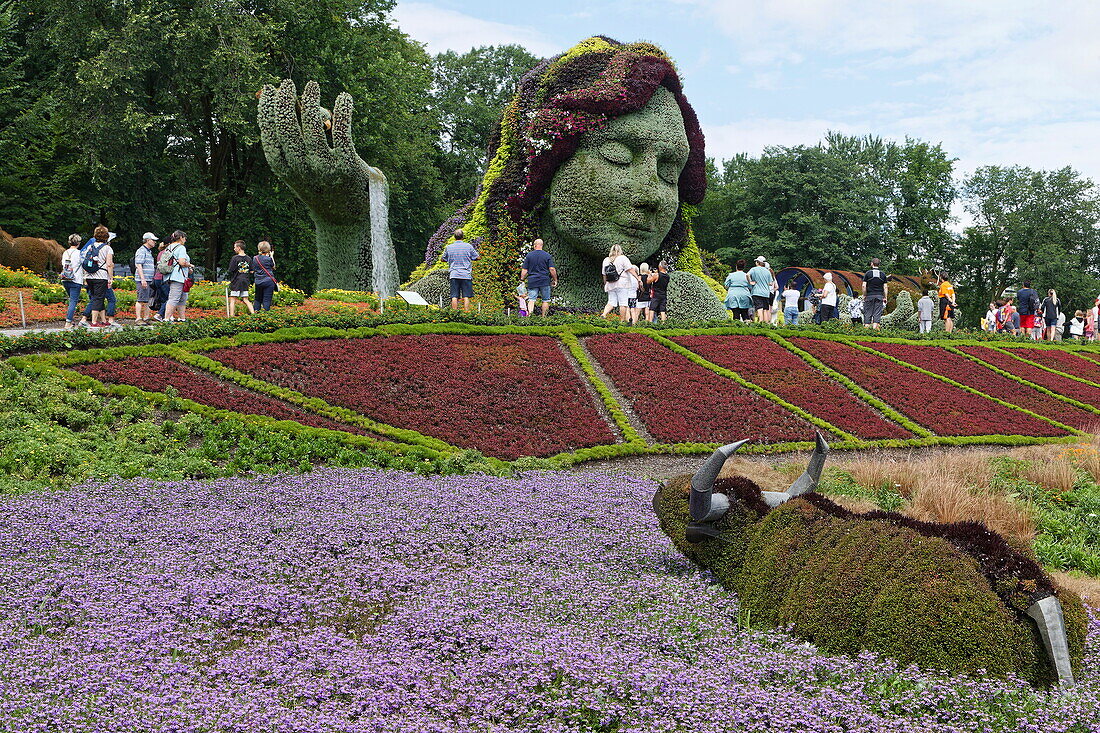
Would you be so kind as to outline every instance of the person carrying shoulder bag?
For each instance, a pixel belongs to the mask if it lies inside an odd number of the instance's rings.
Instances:
[[[252,258],[255,266],[255,285],[254,310],[270,310],[274,293],[279,289],[274,275],[275,265],[273,254],[273,250],[269,242],[261,241],[258,245],[258,254]]]

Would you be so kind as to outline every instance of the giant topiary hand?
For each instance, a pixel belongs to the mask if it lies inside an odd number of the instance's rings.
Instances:
[[[277,89],[266,84],[260,94],[258,119],[264,152],[271,168],[308,207],[317,230],[318,254],[318,288],[360,289],[369,283],[371,271],[369,193],[369,166],[358,156],[351,133],[352,99],[346,92],[338,95],[332,114],[320,106],[320,92],[317,82],[307,82],[299,103],[295,83],[285,79]]]

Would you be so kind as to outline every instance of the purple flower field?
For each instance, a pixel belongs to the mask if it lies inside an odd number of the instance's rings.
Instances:
[[[432,477],[368,470],[321,470],[311,474],[173,483],[128,481],[2,500],[0,530],[0,731],[340,732],[599,731],[1100,731],[1100,622],[1093,618],[1083,682],[1069,693],[1033,691],[1024,683],[953,678],[909,670],[872,657],[828,657],[783,634],[741,628],[736,600],[687,563],[658,531],[650,509],[653,482],[607,474],[538,472],[513,480],[482,476]]]

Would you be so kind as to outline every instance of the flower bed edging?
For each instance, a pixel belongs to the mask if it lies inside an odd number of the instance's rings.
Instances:
[[[909,430],[918,436],[928,438],[936,437],[931,431],[917,424],[859,385],[855,381],[824,363],[813,355],[794,344],[778,334],[769,334],[770,338],[780,345],[806,361],[809,365],[825,374],[846,387],[852,393],[862,399],[885,416]]]
[[[785,400],[774,393],[744,378],[740,374],[712,362],[681,345],[661,335],[655,334],[649,334],[651,339],[671,350],[684,356],[691,361],[719,375],[730,379],[736,382],[778,405],[799,415],[811,423],[845,440],[859,444],[865,442],[854,435],[843,430],[797,406]]]

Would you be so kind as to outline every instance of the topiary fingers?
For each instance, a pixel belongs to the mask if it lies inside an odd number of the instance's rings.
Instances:
[[[257,118],[260,129],[261,144],[270,167],[280,176],[284,173],[286,166],[286,160],[279,143],[276,125],[275,104],[276,89],[271,84],[265,84],[261,90],[260,95]]]
[[[305,177],[308,173],[305,147],[296,107],[298,102],[296,86],[292,80],[286,79],[280,85],[276,92],[275,101],[275,109],[276,133],[288,170],[297,176]]]
[[[345,169],[359,169],[363,165],[355,147],[352,132],[352,124],[353,102],[351,95],[345,92],[338,95],[336,99],[333,111],[332,128],[332,136],[335,161],[338,166]]]
[[[313,80],[306,84],[301,97],[301,124],[305,149],[306,160],[310,165],[311,169],[331,169],[333,160],[333,154],[324,125],[325,115],[320,106],[320,91],[318,83]]]

